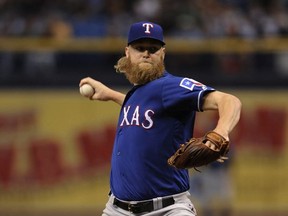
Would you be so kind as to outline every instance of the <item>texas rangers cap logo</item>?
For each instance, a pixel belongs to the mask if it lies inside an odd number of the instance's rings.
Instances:
[[[163,34],[163,31],[161,26],[157,24],[150,22],[138,22],[140,23],[135,23],[131,25],[128,35],[128,45],[138,40],[143,39],[153,39],[162,43],[162,45],[165,45]]]
[[[143,25],[142,25],[145,29],[145,33],[146,33],[150,34],[151,32],[150,33],[150,28],[153,28],[154,27],[153,24],[149,23],[143,23]]]

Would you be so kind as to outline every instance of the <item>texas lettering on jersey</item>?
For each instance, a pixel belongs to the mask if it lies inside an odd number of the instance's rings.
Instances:
[[[135,109],[132,109],[131,106],[124,106],[123,109],[123,114],[122,119],[120,125],[121,127],[126,126],[140,126],[144,128],[144,129],[148,129],[152,128],[153,124],[154,124],[153,119],[154,111],[150,109],[144,110],[145,111],[140,110],[140,106],[136,106]]]

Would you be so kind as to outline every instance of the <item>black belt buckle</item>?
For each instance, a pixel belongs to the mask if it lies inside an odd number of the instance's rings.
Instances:
[[[132,213],[137,213],[135,214],[145,212],[147,212],[145,211],[149,212],[153,210],[153,206],[150,205],[150,202],[139,202],[141,203],[132,204],[134,203],[129,203],[128,206],[128,211]]]
[[[139,212],[139,207],[138,207],[134,204],[129,203],[128,206],[128,211],[131,213],[137,213],[137,209]]]

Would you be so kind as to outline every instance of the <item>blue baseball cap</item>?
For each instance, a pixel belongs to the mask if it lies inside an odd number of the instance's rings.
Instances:
[[[163,34],[163,31],[161,26],[157,24],[150,22],[139,22],[131,25],[128,36],[128,45],[131,44],[131,43],[141,39],[153,39],[161,42],[163,46],[164,45],[165,45]]]

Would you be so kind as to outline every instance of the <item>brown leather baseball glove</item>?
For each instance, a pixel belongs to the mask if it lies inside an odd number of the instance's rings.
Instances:
[[[209,164],[214,161],[224,162],[225,159],[229,159],[226,156],[229,150],[229,142],[223,137],[219,134],[213,131],[209,131],[203,137],[199,138],[192,138],[186,143],[181,145],[179,149],[168,159],[168,164],[177,168],[184,169],[194,168]],[[209,141],[213,145],[208,145],[207,141]]]

